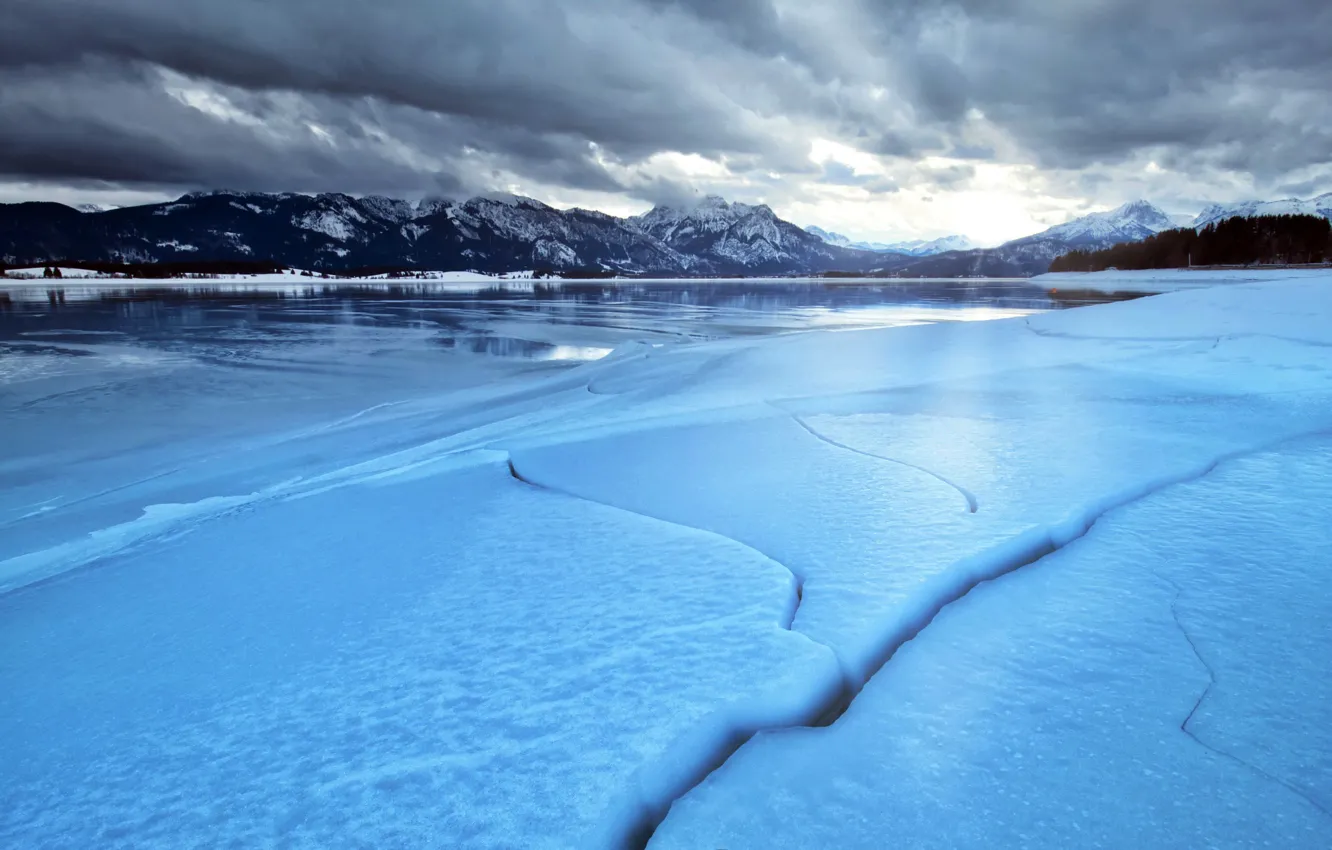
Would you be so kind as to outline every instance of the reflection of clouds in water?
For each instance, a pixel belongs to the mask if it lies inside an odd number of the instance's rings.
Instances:
[[[548,357],[542,359],[566,361],[589,361],[601,359],[611,353],[611,348],[560,345],[554,347],[550,352]]]
[[[464,337],[445,337],[438,340],[439,344],[448,349],[464,351],[474,354],[541,361],[560,361],[583,362],[600,359],[611,352],[611,347],[571,345],[511,337],[478,334]]]
[[[50,377],[72,371],[76,368],[70,364],[69,358],[47,353],[35,353],[19,354],[8,348],[0,348],[0,385],[8,384],[20,381]]]
[[[58,344],[67,333],[63,331],[59,336],[53,335],[38,337],[43,342],[0,342],[0,386],[68,375],[75,375],[105,368],[120,368],[139,371],[169,368],[185,362],[182,358],[150,349],[124,344],[118,339],[115,344],[103,345],[94,344],[84,336],[82,342],[73,344]],[[79,334],[67,334],[78,338]]]
[[[598,359],[626,342],[695,341],[783,334],[807,330],[844,330],[1012,317],[1059,307],[1042,288],[1020,281],[748,281],[680,281],[566,282],[549,285],[478,290],[464,287],[373,285],[299,286],[213,285],[205,286],[64,286],[65,301],[51,303],[44,288],[15,289],[0,315],[0,341],[87,349],[98,354],[93,365],[129,367],[136,373],[153,358],[234,367],[353,369],[352,364],[385,354],[429,360],[441,356],[473,355],[498,361],[581,362]],[[11,382],[66,369],[66,364],[10,354],[0,381]]]
[[[956,306],[945,304],[915,305],[894,304],[841,310],[825,307],[811,308],[802,317],[806,326],[821,329],[833,327],[854,328],[892,327],[940,322],[963,321],[980,321],[1023,317],[1043,311],[1030,308],[1010,308],[990,306]]]

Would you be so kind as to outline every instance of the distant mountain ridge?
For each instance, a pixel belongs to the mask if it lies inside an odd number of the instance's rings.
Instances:
[[[1332,193],[1328,193],[1306,200],[1292,198],[1273,201],[1249,201],[1231,204],[1212,204],[1205,208],[1192,223],[1193,227],[1198,228],[1230,218],[1237,217],[1248,218],[1273,215],[1312,215],[1332,219]]]
[[[1309,200],[1291,199],[1267,202],[1254,201],[1225,205],[1213,204],[1196,217],[1171,215],[1145,200],[1133,201],[1110,211],[1089,214],[1033,235],[1009,241],[995,248],[936,252],[899,265],[893,272],[904,276],[927,277],[964,277],[968,276],[1017,277],[1044,273],[1055,258],[1074,250],[1099,251],[1121,243],[1140,241],[1161,232],[1181,227],[1201,228],[1227,218],[1288,214],[1310,214],[1332,219],[1332,192]],[[806,228],[813,233],[827,233],[816,228]],[[836,239],[838,234],[827,234]]]
[[[1137,241],[1177,226],[1168,214],[1147,201],[1133,201],[1111,211],[1088,214],[1030,236],[1010,241],[996,248],[947,252],[924,258],[899,269],[902,275],[925,277],[963,277],[967,276],[1022,277],[1044,273],[1055,258],[1075,249],[1098,250],[1123,242]]]
[[[1054,258],[1075,249],[1093,251],[1144,238],[1181,225],[1180,219],[1143,200],[1106,212],[1093,213],[991,249],[972,249],[962,236],[924,242],[860,243],[815,227],[801,228],[777,216],[769,206],[732,203],[713,195],[686,206],[659,206],[641,215],[623,218],[583,209],[558,210],[534,199],[509,195],[480,196],[466,200],[426,199],[416,203],[378,196],[275,194],[219,191],[189,193],[172,202],[111,209],[86,207],[81,210],[54,203],[0,204],[0,264],[13,267],[64,261],[161,263],[200,260],[270,260],[284,265],[337,272],[375,267],[508,272],[529,269],[663,276],[796,275],[834,271],[919,277],[1028,276],[1045,272]],[[1193,222],[1198,227],[1234,216],[1306,213],[1332,218],[1331,193],[1305,201],[1296,199],[1209,206]]]
[[[839,233],[827,231],[816,226],[806,226],[805,230],[830,244],[842,247],[884,253],[894,253],[917,257],[928,256],[949,251],[966,250],[974,249],[975,245],[963,235],[951,235],[932,240],[915,240],[892,243],[854,241]]]
[[[269,259],[289,266],[336,271],[372,267],[459,269],[498,272],[526,269],[585,270],[631,274],[700,275],[808,274],[831,270],[869,271],[882,265],[878,255],[830,245],[777,216],[765,205],[732,204],[713,195],[688,208],[658,207],[643,215],[625,219],[583,209],[558,210],[531,198],[503,195],[456,201],[430,198],[417,203],[376,196],[273,194],[220,191],[190,193],[173,202],[85,212],[55,203],[0,204],[0,262],[13,266],[58,259],[109,262],[166,262],[203,259],[238,260]]]

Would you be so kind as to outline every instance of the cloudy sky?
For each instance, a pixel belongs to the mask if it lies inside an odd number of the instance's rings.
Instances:
[[[1143,196],[1174,212],[1195,212],[1206,202],[1316,194],[1332,190],[1332,3],[1319,0],[373,0],[5,0],[0,23],[0,200],[141,203],[199,188],[458,196],[503,190],[622,215],[711,193],[772,206],[783,217],[865,238],[915,238],[959,232],[989,244]]]

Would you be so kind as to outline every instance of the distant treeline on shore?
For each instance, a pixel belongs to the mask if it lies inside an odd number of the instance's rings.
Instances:
[[[208,277],[271,274],[284,273],[285,267],[271,261],[210,260],[154,263],[121,263],[60,260],[36,265],[51,272],[48,276],[61,277],[59,270],[72,268],[92,271],[111,276],[146,279],[159,279],[183,277]],[[7,270],[0,264],[0,274]]]
[[[1309,215],[1281,215],[1226,219],[1197,230],[1186,228],[1165,231],[1140,242],[1122,243],[1101,251],[1073,251],[1055,259],[1050,266],[1050,272],[1093,272],[1109,269],[1132,270],[1178,268],[1197,266],[1245,266],[1257,264],[1303,265],[1332,261],[1332,224],[1325,218]]]
[[[127,263],[71,260],[53,260],[37,264],[24,264],[23,270],[30,275],[39,270],[44,270],[46,278],[63,278],[61,268],[93,271],[102,275],[135,279],[209,278],[285,274],[324,279],[383,277],[389,279],[430,279],[431,271],[405,266],[374,266],[335,271],[298,271],[270,260],[247,261],[225,260],[207,260],[152,263]],[[557,270],[539,267],[530,274],[533,279],[568,279],[581,280],[614,278],[618,274],[612,270],[586,268]],[[10,270],[0,263],[0,276]]]

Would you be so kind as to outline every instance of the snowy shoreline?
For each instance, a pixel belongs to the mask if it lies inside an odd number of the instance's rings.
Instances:
[[[1148,292],[1155,293],[1230,284],[1332,279],[1332,269],[1324,267],[1299,267],[1271,268],[1254,267],[1238,269],[1211,269],[1207,268],[1135,270],[1131,271],[1109,270],[1097,272],[1070,272],[1048,273],[1030,278],[1034,284],[1108,292]]]

